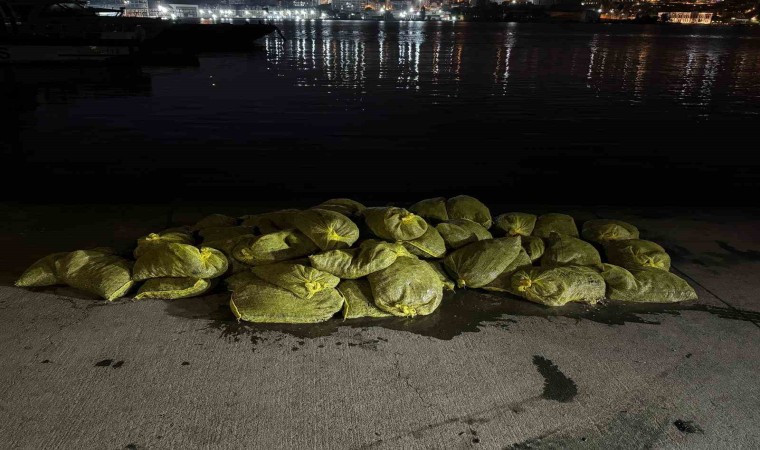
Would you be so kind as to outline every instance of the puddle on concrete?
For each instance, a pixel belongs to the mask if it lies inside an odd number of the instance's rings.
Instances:
[[[533,359],[533,363],[538,371],[544,379],[544,386],[542,396],[545,399],[564,403],[571,402],[578,393],[577,386],[573,380],[568,377],[550,360],[539,355],[534,355]]]
[[[167,301],[167,313],[179,317],[208,320],[207,329],[219,333],[219,337],[234,341],[249,339],[254,344],[266,339],[263,332],[271,331],[302,338],[314,338],[332,335],[343,327],[368,329],[374,327],[407,332],[443,340],[449,340],[463,333],[477,332],[486,322],[507,329],[521,317],[538,317],[548,320],[555,318],[570,318],[578,321],[587,320],[607,325],[623,325],[627,323],[659,324],[658,316],[678,316],[683,311],[703,312],[725,319],[760,323],[760,313],[724,307],[706,305],[693,302],[670,304],[639,304],[612,302],[595,305],[571,304],[562,307],[552,308],[528,302],[506,294],[495,294],[469,290],[460,290],[454,293],[447,293],[439,309],[431,315],[413,318],[385,318],[344,320],[335,318],[323,323],[298,325],[292,324],[255,324],[236,321],[228,307],[229,295],[225,293],[194,299]],[[376,342],[369,342],[365,345],[371,348]]]
[[[663,247],[671,257],[674,263],[682,262],[686,262],[702,266],[710,270],[715,273],[719,273],[717,268],[725,268],[750,262],[760,262],[760,251],[751,249],[745,250],[741,250],[724,241],[715,241],[716,244],[723,252],[705,252],[695,253],[684,247],[673,243],[662,243]]]

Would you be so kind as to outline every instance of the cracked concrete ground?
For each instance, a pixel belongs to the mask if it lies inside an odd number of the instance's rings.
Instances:
[[[439,312],[422,319],[330,323],[312,326],[252,326],[231,321],[224,293],[177,301],[120,300],[110,304],[65,287],[31,291],[8,286],[30,262],[49,252],[103,245],[126,249],[135,237],[174,222],[188,222],[210,209],[154,206],[59,206],[1,205],[5,219],[0,244],[6,251],[0,270],[0,448],[144,449],[151,448],[374,448],[599,449],[622,448],[758,448],[760,444],[760,301],[760,221],[755,211],[617,210],[601,208],[571,211],[578,218],[599,216],[626,219],[641,227],[643,235],[665,245],[674,258],[674,270],[688,278],[699,294],[699,301],[682,305],[603,305],[595,308],[578,305],[550,310],[505,296],[464,290],[446,298]],[[244,208],[216,205],[214,211],[237,213]]]

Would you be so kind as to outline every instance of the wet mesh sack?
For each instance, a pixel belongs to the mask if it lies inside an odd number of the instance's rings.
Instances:
[[[320,209],[313,209],[300,212],[294,220],[295,227],[309,238],[322,250],[331,250],[350,247],[359,237],[359,230],[356,224],[344,215],[333,211]]]
[[[206,279],[166,277],[167,278],[155,278],[147,280],[140,288],[135,296],[135,300],[146,299],[178,299],[198,296],[204,293],[210,289],[212,282]]]
[[[602,264],[600,255],[593,245],[580,239],[552,232],[547,239],[548,244],[541,260],[541,267],[552,267],[572,265],[588,266],[600,269]]]
[[[372,273],[386,268],[395,262],[400,252],[400,244],[371,240],[363,243],[356,249],[335,250],[309,256],[309,261],[314,268],[331,274],[343,279],[354,279],[366,276]]]
[[[551,232],[555,232],[559,234],[574,237],[579,237],[578,230],[574,220],[571,216],[563,214],[552,213],[539,216],[531,235],[543,238],[548,238]]]
[[[366,207],[365,205],[351,199],[345,198],[337,198],[328,200],[312,208],[315,209],[321,209],[333,211],[344,215],[351,218],[357,218],[361,216]]]
[[[221,251],[231,257],[233,250],[237,244],[244,240],[255,238],[252,228],[248,227],[237,226],[233,227],[217,227],[208,230],[214,230],[205,234],[202,244],[205,247],[213,248]]]
[[[234,226],[238,224],[238,219],[230,216],[219,214],[211,214],[199,220],[192,228],[195,231],[203,230],[203,229],[211,227],[217,227]]]
[[[512,292],[529,301],[549,306],[561,306],[571,302],[595,303],[605,297],[605,281],[594,269],[584,266],[564,266],[552,268],[530,268],[519,270],[513,274],[511,282]]]
[[[520,254],[521,246],[519,237],[509,237],[480,241],[461,248],[448,255],[444,260],[445,267],[455,280],[458,287],[480,288],[490,283],[510,265]]]
[[[194,239],[191,233],[189,232],[173,230],[167,230],[157,233],[151,233],[146,236],[142,237],[137,240],[137,246],[134,251],[133,254],[135,258],[139,258],[147,249],[171,243],[192,244],[194,243]]]
[[[409,241],[402,241],[405,248],[411,253],[416,256],[424,258],[440,258],[444,256],[446,252],[446,245],[444,240],[436,228],[429,225],[427,231],[419,238]]]
[[[62,252],[49,255],[42,258],[33,263],[19,278],[14,285],[18,287],[37,287],[50,286],[60,284],[56,271],[55,263],[59,259],[67,255],[69,252]]]
[[[607,241],[616,240],[639,239],[639,230],[633,225],[626,222],[617,220],[598,219],[584,222],[581,235],[587,241],[598,243],[603,243]]]
[[[238,272],[226,278],[224,281],[228,291],[235,291],[240,290],[249,284],[261,279],[252,273],[249,267],[249,270],[243,271]]]
[[[318,250],[316,244],[298,230],[284,230],[259,236],[244,238],[233,248],[232,255],[234,259],[250,266],[262,265],[304,257]]]
[[[69,253],[55,261],[55,269],[58,279],[63,283],[75,288],[98,296],[109,301],[125,296],[134,284],[131,276],[132,262],[112,254],[95,250],[80,250]]]
[[[411,212],[420,216],[430,223],[435,223],[444,222],[449,220],[446,204],[446,199],[442,197],[428,199],[422,200],[414,204],[408,208]]]
[[[133,273],[133,280],[138,281],[153,278],[178,277],[187,278],[200,278],[207,279],[219,277],[228,270],[228,261],[226,256],[218,250],[207,247],[200,248],[191,245],[170,243],[159,247],[149,249],[139,257],[135,263]]]
[[[441,262],[437,261],[431,261],[427,260],[429,261],[425,261],[437,274],[445,290],[454,291],[456,286],[453,280],[449,277],[444,268]]]
[[[291,292],[260,279],[256,279],[237,290],[233,291],[230,301],[230,308],[237,319],[251,322],[266,323],[316,323],[328,320],[341,310],[344,300],[342,295],[334,288],[327,289],[319,292],[309,299],[299,297]]]
[[[242,221],[241,225],[252,228],[254,234],[259,235],[268,234],[295,228],[295,218],[301,211],[297,209],[286,209],[254,215],[248,215],[241,217]]]
[[[202,239],[204,244],[207,242],[219,241],[244,235],[250,235],[254,234],[254,230],[250,227],[240,226],[225,226],[223,227],[209,227],[204,229],[199,232],[199,235]],[[186,241],[181,243],[187,243]]]
[[[370,285],[366,279],[358,279],[354,280],[343,280],[337,288],[344,298],[343,315],[343,319],[351,319],[368,317],[375,318],[392,317],[393,315],[382,310],[377,307],[374,302]]]
[[[492,224],[492,219],[489,208],[474,197],[464,195],[460,195],[447,200],[447,209],[449,220],[458,219],[466,219],[478,223],[486,229],[490,228]]]
[[[333,275],[314,268],[305,266],[301,264],[287,263],[277,263],[269,265],[258,266],[251,269],[252,273],[262,279],[281,288],[288,290],[297,296],[306,299],[310,299],[316,294],[324,290],[334,288],[340,283],[340,279]]]
[[[406,241],[416,239],[420,237],[426,232],[428,225],[423,218],[402,208],[394,207],[372,207],[364,210],[365,221],[371,232],[382,239],[393,241]]]
[[[512,212],[499,215],[494,220],[494,226],[509,236],[530,236],[533,231],[537,220],[537,216],[532,214],[517,212]]]
[[[610,263],[630,270],[647,267],[651,267],[667,271],[670,271],[671,258],[660,245],[650,241],[637,239],[628,239],[630,240],[610,241],[606,241],[604,245],[605,252]]]
[[[482,287],[484,290],[517,294],[512,291],[511,282],[512,275],[517,271],[523,269],[530,268],[532,263],[530,258],[526,251],[522,248],[521,248],[517,257],[505,268],[503,272],[496,277],[493,281]]]
[[[621,267],[605,263],[601,275],[607,285],[606,292],[607,299],[633,302],[654,303],[668,303],[693,300],[697,300],[697,295],[693,288],[684,280],[671,272],[653,268],[644,268],[628,270]]]
[[[545,251],[545,244],[543,239],[535,236],[521,236],[521,243],[523,248],[526,252],[532,261],[536,261],[542,257]]]
[[[452,249],[456,249],[471,243],[483,240],[492,239],[491,233],[479,224],[469,220],[463,219],[457,219],[437,224],[436,229],[442,237],[447,247]]]
[[[443,293],[443,286],[437,274],[426,262],[416,258],[398,257],[395,262],[385,269],[372,273],[368,277],[372,292],[372,296],[377,307],[395,316],[412,317],[419,315],[428,315],[437,309],[442,299]]]

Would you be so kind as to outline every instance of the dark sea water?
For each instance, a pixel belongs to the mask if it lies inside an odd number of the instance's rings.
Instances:
[[[757,151],[760,126],[760,32],[740,28],[619,25],[399,22],[323,22],[280,23],[286,41],[274,36],[262,40],[262,48],[249,54],[202,55],[199,68],[0,68],[0,96],[3,130],[0,147],[5,154],[4,196],[9,199],[90,201],[100,199],[132,200],[310,198],[340,195],[369,200],[469,193],[504,202],[555,204],[706,204],[743,202],[741,194],[760,188]],[[25,188],[41,180],[60,186],[53,199]]]

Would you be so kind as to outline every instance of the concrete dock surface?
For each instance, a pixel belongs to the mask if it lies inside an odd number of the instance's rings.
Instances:
[[[191,223],[203,214],[255,212],[238,205],[173,206],[85,205],[60,206],[3,204],[0,245],[5,250],[0,275],[0,448],[125,449],[222,448],[299,449],[640,449],[754,449],[760,446],[760,215],[757,210],[720,210],[616,208],[553,208],[579,219],[598,217],[627,220],[641,228],[642,237],[661,243],[673,257],[673,271],[687,279],[700,296],[697,302],[666,305],[626,305],[612,302],[594,306],[576,305],[551,309],[506,296],[465,289],[446,297],[438,312],[424,318],[354,321],[333,320],[319,325],[288,326],[237,324],[227,307],[228,296],[221,291],[199,298],[169,301],[120,299],[111,304],[66,287],[25,290],[12,287],[12,281],[33,261],[51,252],[105,245],[127,250],[137,237],[179,223]]]

